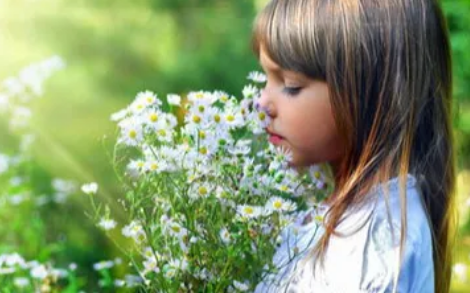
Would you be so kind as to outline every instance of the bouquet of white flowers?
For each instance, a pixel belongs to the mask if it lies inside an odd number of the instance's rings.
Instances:
[[[276,270],[272,262],[283,228],[290,223],[299,211],[315,204],[325,192],[323,175],[316,166],[302,172],[289,167],[290,152],[267,145],[264,130],[270,122],[267,114],[256,106],[260,91],[255,83],[264,81],[265,77],[259,73],[251,73],[248,78],[253,82],[243,88],[243,99],[238,99],[223,92],[190,92],[185,99],[175,95],[169,95],[165,104],[151,91],[141,92],[128,107],[112,115],[111,119],[118,123],[120,133],[115,150],[115,163],[127,190],[125,202],[131,219],[129,224],[122,228],[122,234],[132,239],[134,244],[129,253],[147,289],[159,292],[215,292],[252,290],[267,274]],[[101,219],[100,226],[105,227],[104,223],[117,224],[107,215]]]

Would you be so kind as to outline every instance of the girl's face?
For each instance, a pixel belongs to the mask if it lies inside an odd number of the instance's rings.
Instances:
[[[340,139],[334,122],[327,84],[321,81],[314,80],[300,73],[282,69],[269,57],[261,45],[260,56],[260,62],[267,76],[267,84],[263,90],[259,101],[260,107],[266,109],[271,119],[271,123],[266,130],[269,135],[269,141],[277,146],[286,148],[292,152],[291,165],[299,167],[328,162],[334,165],[338,164],[342,155]]]

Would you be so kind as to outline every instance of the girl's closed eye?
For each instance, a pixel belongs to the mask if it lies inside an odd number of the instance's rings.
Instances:
[[[291,96],[295,96],[300,93],[300,92],[302,89],[302,87],[298,86],[284,86],[283,91],[286,95]]]

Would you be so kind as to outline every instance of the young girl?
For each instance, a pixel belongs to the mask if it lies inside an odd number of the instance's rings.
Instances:
[[[279,273],[269,275],[255,288],[257,292],[449,292],[453,230],[454,155],[451,125],[451,89],[452,79],[448,36],[444,19],[437,0],[272,0],[259,15],[254,25],[254,47],[268,80],[258,103],[271,115],[272,122],[267,129],[271,143],[291,150],[293,155],[291,163],[299,168],[321,163],[329,163],[334,173],[335,191],[319,208],[301,215],[291,228],[295,237],[285,237],[274,258]],[[312,221],[318,214],[324,218],[321,222]]]

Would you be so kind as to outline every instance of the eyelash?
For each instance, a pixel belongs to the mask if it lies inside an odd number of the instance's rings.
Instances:
[[[300,87],[284,87],[283,90],[284,93],[289,96],[294,96],[298,94],[300,93],[298,92],[300,92],[302,88]]]

